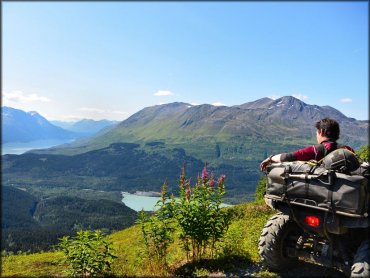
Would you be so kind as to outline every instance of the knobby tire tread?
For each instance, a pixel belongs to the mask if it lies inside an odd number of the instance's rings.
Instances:
[[[262,231],[259,241],[259,253],[263,264],[271,270],[275,271],[279,271],[284,269],[293,263],[297,261],[297,258],[293,258],[285,256],[284,251],[284,246],[283,246],[285,238],[290,232],[297,229],[296,225],[289,217],[289,216],[282,213],[279,213],[272,216],[265,225]]]

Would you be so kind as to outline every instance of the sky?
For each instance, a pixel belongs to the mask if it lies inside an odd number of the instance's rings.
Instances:
[[[37,111],[49,120],[74,121],[84,118],[122,120],[148,106],[174,102],[184,102],[192,104],[238,105],[265,97],[276,98],[284,96],[295,96],[308,104],[334,107],[347,116],[360,120],[368,120],[369,60],[369,1],[327,2],[244,2],[240,1],[232,2],[130,2],[6,2],[2,1],[2,105],[29,111]]]

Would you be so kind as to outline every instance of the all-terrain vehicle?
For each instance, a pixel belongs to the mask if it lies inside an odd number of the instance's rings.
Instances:
[[[338,149],[327,155],[321,163],[303,162],[288,162],[271,164],[266,168],[267,182],[265,196],[265,203],[279,212],[269,219],[262,231],[259,241],[259,251],[262,262],[270,270],[279,272],[286,269],[300,259],[322,265],[326,267],[333,267],[350,277],[370,277],[369,218],[369,164],[365,162],[359,162],[353,153],[343,149]]]

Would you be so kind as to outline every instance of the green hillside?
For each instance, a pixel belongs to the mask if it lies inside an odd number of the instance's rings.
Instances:
[[[44,192],[45,195],[37,197],[37,194],[33,194],[13,187],[2,186],[2,219],[1,250],[7,250],[8,252],[29,251],[41,251],[50,250],[52,246],[58,242],[58,238],[65,235],[72,235],[81,229],[101,229],[107,233],[125,228],[134,224],[137,218],[137,212],[129,208],[122,203],[120,197],[117,201],[112,195],[91,191],[88,193],[81,191],[73,191],[68,192],[64,191],[58,193]]]
[[[107,227],[107,231],[122,229],[122,227],[128,227],[135,223],[137,216],[137,212],[127,207],[122,203],[118,203],[108,200],[88,200],[75,197],[57,196],[42,200],[41,200],[37,206],[33,216],[40,224],[41,226],[74,231],[82,229],[102,229],[102,227]]]
[[[36,197],[27,192],[23,190],[7,186],[2,186],[2,203],[2,219],[1,228],[6,229],[11,227],[18,228],[28,227],[33,227],[38,225],[36,221],[31,217],[36,207],[38,201]]]
[[[160,277],[169,276],[196,277],[203,276],[252,277],[344,277],[341,273],[334,270],[303,262],[298,263],[287,271],[280,273],[274,273],[261,268],[258,252],[258,240],[263,227],[267,220],[275,211],[263,204],[254,202],[227,208],[232,214],[232,221],[222,243],[218,247],[217,256],[213,259],[205,259],[195,262],[187,262],[185,253],[181,248],[177,233],[175,233],[175,243],[170,247],[168,257],[168,268],[156,262],[147,255],[140,228],[136,225],[124,230],[112,234],[108,237],[113,242],[114,254],[118,257],[114,262],[109,277]],[[58,251],[30,254],[21,254],[2,257],[1,277],[58,277],[65,276],[66,265],[63,261],[63,254]]]
[[[2,180],[4,185],[13,185],[26,188],[30,192],[40,194],[44,191],[53,191],[65,188],[78,190],[87,189],[109,191],[125,191],[129,192],[142,191],[157,191],[161,184],[167,179],[170,191],[177,192],[177,182],[182,168],[185,164],[187,174],[195,179],[206,162],[189,155],[183,148],[172,148],[163,143],[151,142],[145,144],[123,143],[116,143],[105,148],[71,156],[29,153],[21,155],[6,155],[2,157],[3,167],[3,173]],[[226,202],[239,203],[251,200],[255,189],[255,185],[261,174],[258,169],[258,161],[236,161],[232,164],[222,163],[216,166],[210,162],[208,164],[210,171],[216,175],[225,174],[229,185]],[[242,151],[247,153],[247,149]]]
[[[219,254],[217,259],[205,261],[198,264],[187,263],[185,252],[181,250],[179,239],[171,247],[169,253],[169,265],[168,270],[156,263],[146,255],[146,251],[139,226],[137,225],[110,235],[117,258],[114,263],[112,269],[113,276],[121,277],[126,276],[161,276],[188,275],[202,271],[211,272],[218,272],[237,271],[238,268],[242,268],[259,262],[259,258],[257,249],[259,236],[263,226],[266,221],[272,213],[271,209],[264,205],[253,203],[241,205],[226,209],[232,210],[233,220],[223,243],[219,248]],[[18,276],[25,276],[29,277],[44,276],[59,276],[64,274],[65,265],[62,263],[63,256],[60,251],[50,252],[25,255],[13,255],[3,257],[1,277]]]

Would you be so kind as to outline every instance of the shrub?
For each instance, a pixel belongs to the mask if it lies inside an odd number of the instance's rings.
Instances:
[[[93,232],[88,230],[86,231],[78,231],[76,237],[72,238],[66,236],[60,239],[60,243],[58,245],[66,257],[66,261],[70,268],[67,272],[69,275],[86,277],[89,276],[96,276],[110,270],[112,261],[117,257],[112,254],[111,242],[107,240],[106,236],[99,230]]]
[[[266,175],[263,175],[259,180],[256,188],[255,195],[255,201],[258,203],[264,203],[264,196],[266,188],[267,180],[267,179]]]
[[[190,182],[185,176],[185,171],[183,167],[179,181],[180,191],[180,196],[175,204],[174,213],[180,228],[180,238],[183,243],[183,247],[187,254],[187,258],[190,259],[190,250],[192,253],[192,259],[202,259],[209,251],[212,258],[215,250],[215,245],[223,236],[226,232],[230,223],[231,218],[227,211],[221,209],[222,198],[225,193],[224,186],[225,175],[223,175],[216,181],[213,176],[209,176],[206,165],[202,172],[202,176],[198,178],[195,187],[191,187]]]
[[[159,208],[154,212],[153,216],[149,217],[146,214],[143,210],[139,213],[138,223],[141,224],[141,228],[144,239],[145,244],[148,250],[149,256],[156,258],[157,261],[163,263],[165,266],[167,263],[167,251],[169,246],[173,241],[174,224],[173,215],[173,204],[171,204],[169,199],[167,195],[167,185],[165,182],[162,187],[161,198],[155,206]],[[172,200],[173,203],[173,197]]]
[[[365,145],[367,146],[361,146],[356,152],[359,157],[365,161],[369,162],[370,160],[370,151],[369,151],[370,149],[369,145]]]
[[[218,180],[209,175],[205,166],[202,172],[202,176],[198,178],[195,186],[191,187],[190,182],[185,176],[185,171],[183,167],[179,181],[180,192],[178,199],[167,197],[167,187],[166,182],[162,188],[162,196],[156,207],[160,208],[155,211],[151,217],[146,216],[143,210],[139,215],[139,220],[144,240],[148,250],[149,255],[153,255],[159,261],[166,264],[166,259],[168,247],[173,241],[172,236],[175,230],[176,224],[180,231],[179,236],[188,259],[192,258],[192,260],[204,258],[208,253],[213,259],[216,249],[216,244],[222,239],[228,228],[231,221],[231,216],[228,210],[221,209],[222,198],[225,193],[224,186],[225,176],[222,175]]]

